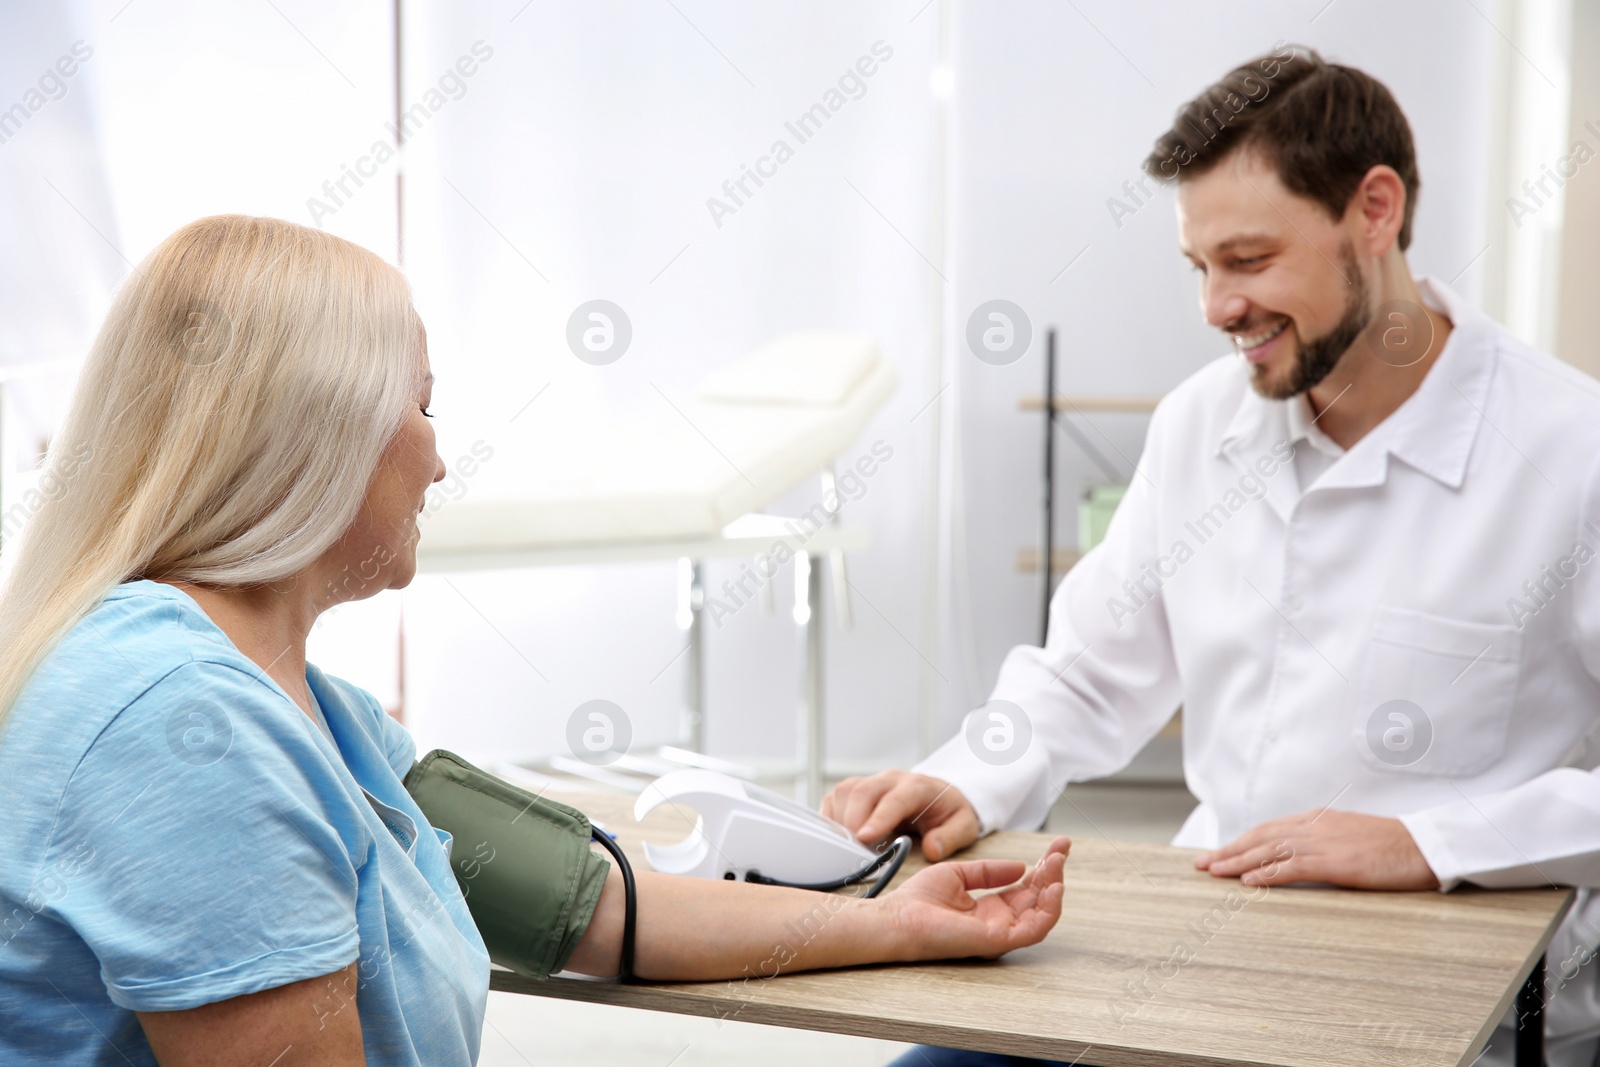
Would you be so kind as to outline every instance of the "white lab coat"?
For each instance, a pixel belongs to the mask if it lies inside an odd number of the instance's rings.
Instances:
[[[1467,880],[1488,887],[1600,884],[1600,534],[1600,382],[1521,343],[1439,283],[1421,279],[1423,298],[1454,323],[1444,350],[1414,395],[1303,488],[1290,450],[1308,448],[1306,418],[1252,391],[1244,362],[1230,355],[1206,366],[1163,399],[1153,416],[1140,466],[1104,540],[1068,573],[1053,596],[1046,647],[1018,647],[1007,656],[990,699],[1021,707],[1031,728],[1026,746],[980,758],[964,730],[915,769],[956,784],[974,805],[984,828],[1037,829],[1066,783],[1105,776],[1126,765],[1182,703],[1184,774],[1200,803],[1172,842],[1179,847],[1216,848],[1267,819],[1328,807],[1402,818],[1446,891]],[[1546,1005],[1550,1039],[1590,1063],[1574,1039],[1600,1033],[1600,965],[1582,951],[1600,941],[1600,911],[1585,892],[1550,951],[1552,987],[1568,958],[1578,973]]]

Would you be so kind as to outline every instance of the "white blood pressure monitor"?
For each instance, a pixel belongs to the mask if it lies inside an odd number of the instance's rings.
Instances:
[[[886,857],[861,844],[846,827],[780,794],[727,775],[703,769],[685,769],[666,774],[647,786],[636,802],[633,813],[637,821],[662,804],[692,808],[698,813],[692,832],[684,840],[668,845],[643,844],[646,857],[655,870],[665,873],[707,878],[770,881],[793,885],[819,886],[865,875]]]

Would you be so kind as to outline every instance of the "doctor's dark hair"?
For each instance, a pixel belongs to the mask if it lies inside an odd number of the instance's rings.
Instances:
[[[1336,219],[1341,217],[1369,168],[1385,163],[1398,173],[1407,194],[1398,242],[1403,251],[1411,242],[1412,220],[1420,184],[1410,126],[1391,93],[1380,81],[1357,69],[1324,61],[1314,50],[1280,43],[1272,52],[1241,65],[1177,110],[1171,128],[1159,137],[1143,165],[1147,174],[1163,182],[1180,182],[1204,174],[1237,150],[1257,151],[1272,166],[1287,189],[1322,205]]]

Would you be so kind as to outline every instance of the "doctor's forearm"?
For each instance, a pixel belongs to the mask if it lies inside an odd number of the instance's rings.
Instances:
[[[637,977],[664,980],[699,980],[770,977],[779,973],[903,959],[906,955],[892,908],[882,899],[865,900],[740,882],[697,879],[643,871],[636,873],[638,905],[634,967]],[[611,976],[618,974],[623,928],[624,905],[621,875],[613,867],[589,925],[567,967],[584,974]]]
[[[1401,819],[1446,889],[1464,880],[1490,889],[1551,885],[1600,886],[1600,769],[1558,768],[1507,790],[1460,799],[1408,814]]]

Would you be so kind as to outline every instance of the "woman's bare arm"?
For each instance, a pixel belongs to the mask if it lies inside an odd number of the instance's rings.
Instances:
[[[160,1067],[234,1067],[245,1064],[279,1067],[365,1067],[364,1047],[356,1003],[357,975],[355,962],[338,972],[185,1010],[136,1013]]]
[[[921,871],[892,893],[871,900],[740,882],[686,878],[638,871],[635,972],[641,978],[685,980],[770,976],[793,971],[871,963],[969,957],[992,957],[1042,940],[1061,915],[1062,873],[1070,841],[1058,837],[1032,869],[1015,860],[944,862]],[[620,872],[612,869],[589,926],[567,965],[572,971],[610,977],[619,971],[624,905]],[[973,898],[970,891],[1012,886],[1004,891]]]

